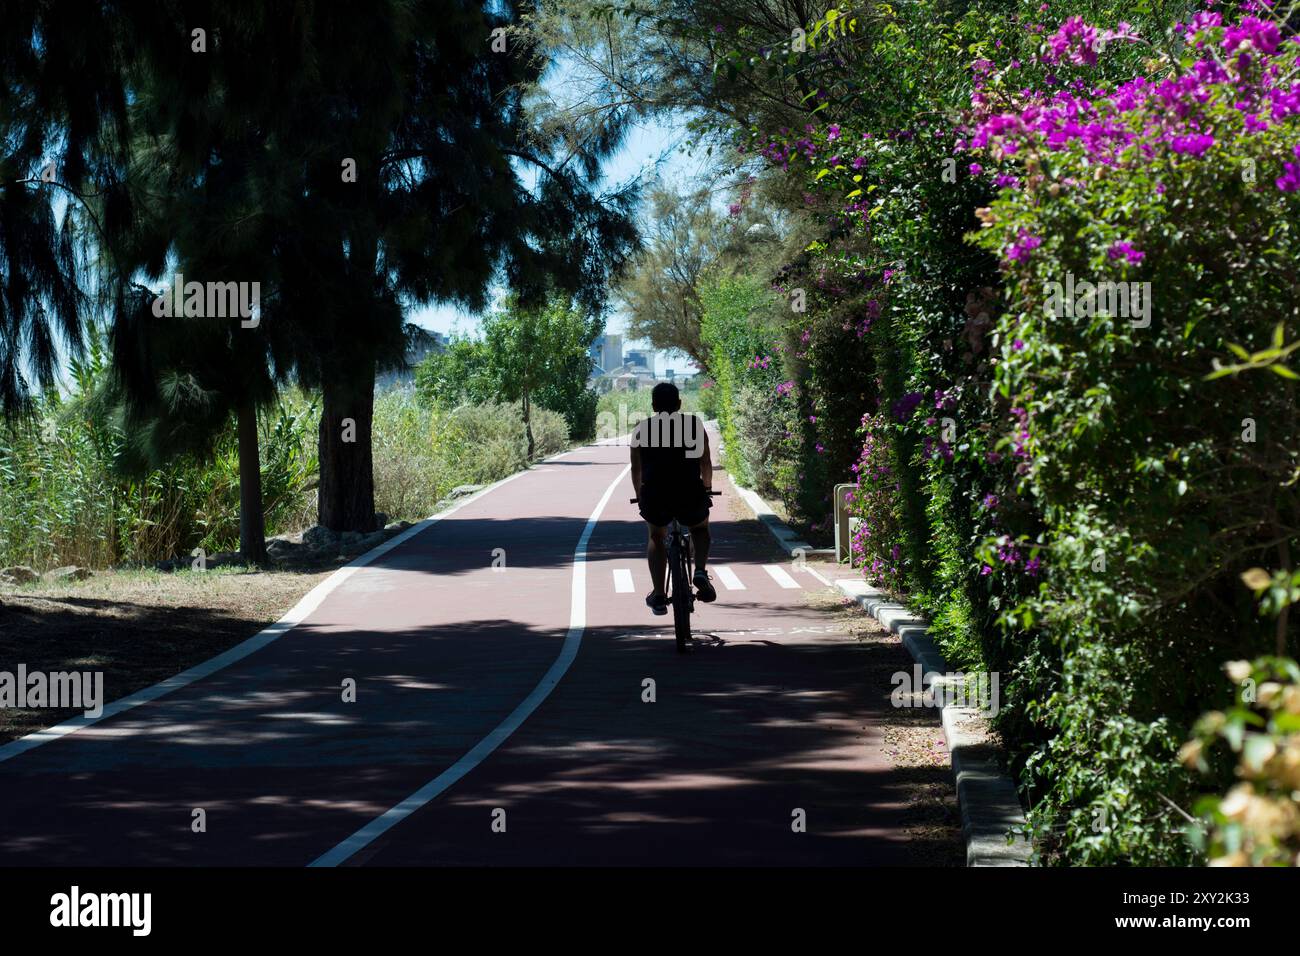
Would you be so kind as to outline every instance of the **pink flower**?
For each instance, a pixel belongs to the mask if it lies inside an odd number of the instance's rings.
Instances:
[[[1284,174],[1275,180],[1276,187],[1282,192],[1293,192],[1300,191],[1300,164],[1287,162],[1283,164]]]
[[[1018,233],[1017,241],[1006,248],[1005,253],[1007,260],[1013,262],[1021,262],[1028,259],[1030,252],[1042,245],[1042,239],[1031,234],[1027,230],[1022,228]]]
[[[1262,21],[1252,16],[1246,16],[1239,24],[1226,28],[1222,47],[1229,53],[1248,43],[1256,50],[1270,56],[1276,51],[1281,39],[1279,29],[1275,23]]]
[[[1085,23],[1081,17],[1075,16],[1067,19],[1048,40],[1049,51],[1042,56],[1045,62],[1055,64],[1064,60],[1075,65],[1086,65],[1091,66],[1096,64],[1099,34],[1096,28]]]
[[[1136,264],[1142,261],[1145,256],[1145,253],[1133,247],[1131,243],[1126,241],[1118,241],[1111,245],[1107,252],[1108,256],[1111,260],[1125,259],[1128,262]]]
[[[1171,140],[1171,149],[1177,153],[1199,157],[1205,154],[1216,143],[1212,134],[1199,133],[1190,135],[1176,136]]]

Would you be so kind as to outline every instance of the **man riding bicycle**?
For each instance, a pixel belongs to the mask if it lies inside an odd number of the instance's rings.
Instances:
[[[665,584],[667,565],[666,538],[672,519],[689,528],[694,550],[695,573],[692,580],[700,601],[713,602],[717,595],[705,568],[710,544],[709,519],[713,470],[707,435],[701,418],[680,413],[681,401],[678,390],[671,382],[655,385],[651,396],[653,416],[638,423],[631,435],[631,475],[641,515],[648,525],[648,560],[653,589],[645,601],[655,615],[668,614]]]

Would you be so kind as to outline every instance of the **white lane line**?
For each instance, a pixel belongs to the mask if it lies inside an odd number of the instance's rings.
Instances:
[[[788,589],[798,589],[801,587],[782,567],[775,565],[764,565],[763,568],[774,581],[783,588]]]
[[[586,612],[586,549],[598,519],[616,488],[631,470],[629,465],[623,468],[606,490],[588,520],[575,548],[571,594],[571,612],[569,629],[558,657],[530,694],[502,722],[450,767],[395,806],[374,819],[309,865],[313,867],[330,867],[339,865],[404,819],[436,798],[477,766],[505,741],[540,705],[564,676],[577,654],[585,628]]]
[[[727,590],[745,590],[746,586],[741,582],[733,570],[729,566],[711,565],[708,568],[714,573]]]
[[[358,557],[315,587],[278,621],[234,647],[167,679],[108,704],[97,717],[80,716],[20,738],[0,747],[0,763],[45,744],[160,698],[209,676],[246,658],[282,637],[312,614],[328,596],[354,574],[384,554],[481,497],[509,482],[530,472],[522,471],[485,487],[449,508],[414,525],[406,531]],[[124,731],[114,736],[134,736],[134,731]]]
[[[632,593],[635,588],[631,570],[619,568],[613,570],[613,576],[615,589],[616,593]]]

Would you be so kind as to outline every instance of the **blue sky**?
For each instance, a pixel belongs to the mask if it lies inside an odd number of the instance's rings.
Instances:
[[[608,183],[622,183],[640,175],[653,178],[657,162],[659,176],[668,181],[688,182],[699,179],[709,164],[707,156],[688,156],[680,145],[685,138],[683,128],[670,122],[647,122],[631,130],[623,149],[605,165],[605,178]],[[445,333],[456,331],[473,335],[477,331],[478,315],[461,311],[451,306],[432,306],[412,311],[408,316],[409,321],[429,329]],[[655,351],[655,370],[661,374],[668,367],[681,372],[690,361],[679,353]],[[607,318],[607,331],[621,334],[625,331],[626,317],[615,309]],[[643,346],[648,343],[624,342],[624,348]]]

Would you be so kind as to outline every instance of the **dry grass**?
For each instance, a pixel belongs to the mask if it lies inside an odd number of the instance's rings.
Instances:
[[[81,583],[0,586],[0,670],[14,671],[20,662],[31,671],[103,670],[105,704],[142,689],[224,651],[276,621],[334,569],[293,572],[270,572],[224,567],[203,572],[185,571],[169,574],[150,570],[102,572]],[[77,715],[73,709],[0,709],[0,742],[14,739]]]

